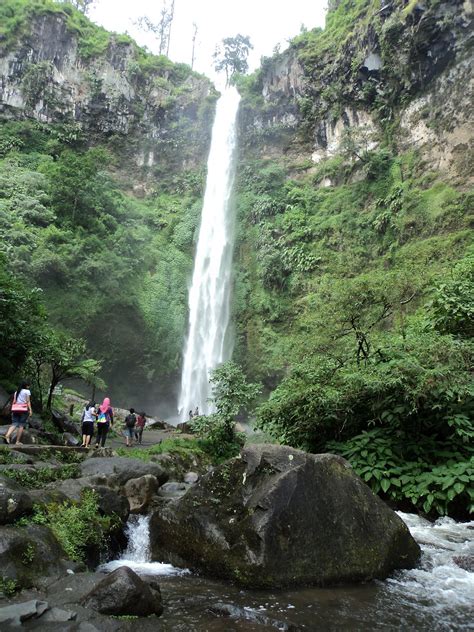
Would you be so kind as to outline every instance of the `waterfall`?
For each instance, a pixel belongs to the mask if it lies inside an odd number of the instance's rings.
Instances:
[[[191,287],[189,293],[189,316],[188,335],[185,346],[180,393],[178,407],[183,422],[187,417],[188,411],[198,406],[200,413],[207,414],[212,411],[208,399],[210,395],[209,378],[211,371],[220,364],[230,359],[233,348],[228,333],[234,228],[234,219],[231,198],[234,175],[234,157],[236,146],[236,118],[240,97],[235,88],[229,87],[224,90],[217,104],[208,164],[207,180]]]
[[[125,529],[125,534],[128,540],[128,544],[120,559],[111,561],[101,565],[98,570],[107,572],[111,572],[122,566],[127,566],[138,573],[166,576],[175,575],[182,575],[188,573],[188,571],[176,568],[169,564],[150,561],[150,543],[149,526],[150,516],[146,515],[131,515]]]

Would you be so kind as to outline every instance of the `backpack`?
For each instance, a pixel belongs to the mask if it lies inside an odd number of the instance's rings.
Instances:
[[[104,413],[100,411],[98,416],[97,419],[97,423],[107,423],[108,421],[108,417],[107,413]]]
[[[125,423],[127,428],[132,428],[135,426],[136,422],[136,418],[135,414],[129,414],[125,419]]]

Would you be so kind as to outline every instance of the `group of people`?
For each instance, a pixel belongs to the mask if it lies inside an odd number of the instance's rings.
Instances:
[[[84,407],[82,418],[82,443],[81,447],[89,447],[91,443],[94,432],[94,423],[97,428],[96,442],[95,447],[104,447],[109,429],[113,428],[114,420],[113,410],[110,404],[110,398],[104,398],[103,403],[96,408],[96,403],[91,401]],[[137,443],[141,444],[143,431],[146,424],[146,416],[144,412],[137,415],[132,407],[125,419],[125,424],[124,433],[126,441],[126,446],[131,447],[134,437]]]
[[[96,442],[96,447],[104,447],[109,429],[113,428],[114,420],[113,410],[110,403],[110,398],[106,397],[101,404],[97,407],[95,401],[90,401],[84,408],[81,419],[82,425],[82,442],[81,447],[90,447],[92,439],[94,435],[94,423],[97,427]]]
[[[103,401],[98,407],[94,401],[89,401],[84,408],[81,420],[82,442],[81,447],[90,447],[94,432],[94,425],[97,428],[95,447],[104,447],[107,435],[114,423],[114,415],[109,398],[105,397]],[[12,423],[5,435],[6,442],[11,443],[12,435],[16,430],[16,445],[21,444],[21,438],[29,418],[32,414],[30,385],[29,381],[23,381],[13,395],[11,406]],[[142,412],[136,415],[134,408],[130,408],[129,413],[125,419],[124,434],[128,448],[132,445],[134,439],[138,444],[142,444],[142,436],[146,421],[146,414]]]
[[[196,410],[190,410],[188,416],[189,414],[189,420],[191,420],[195,417],[198,417],[199,415],[199,409],[197,405],[195,409]]]

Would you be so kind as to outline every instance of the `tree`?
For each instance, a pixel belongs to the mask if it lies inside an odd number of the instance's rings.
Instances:
[[[194,67],[195,56],[196,42],[198,30],[198,26],[194,21],[193,23],[193,27],[192,46],[191,67],[192,70]]]
[[[210,380],[212,387],[212,396],[211,400],[215,405],[216,413],[206,416],[194,417],[192,424],[193,429],[198,432],[207,444],[207,449],[219,460],[233,457],[238,452],[242,444],[241,439],[234,434],[235,417],[240,413],[247,410],[261,391],[261,385],[248,382],[242,368],[230,360],[213,371]]]
[[[212,385],[212,400],[216,408],[217,414],[226,428],[228,436],[232,436],[233,428],[236,416],[242,411],[246,411],[261,391],[260,385],[253,383],[249,383],[241,367],[232,361],[223,364],[212,372],[210,382]]]
[[[80,11],[86,15],[87,15],[90,8],[93,4],[94,4],[95,0],[64,0],[66,4],[70,4]]]
[[[7,268],[5,255],[0,252],[0,379],[3,379],[5,384],[12,386],[21,378],[25,361],[34,342],[36,329],[42,324],[45,318],[45,312],[40,300],[41,293],[39,289],[28,290],[23,283],[13,276]]]
[[[245,74],[248,69],[248,64],[247,59],[250,51],[253,47],[248,36],[239,34],[232,38],[224,38],[219,46],[217,44],[213,57],[215,70],[218,72],[225,71],[228,85],[236,73]]]
[[[160,14],[160,20],[156,23],[151,20],[148,16],[143,16],[138,19],[137,23],[140,28],[145,31],[150,32],[155,36],[158,42],[158,51],[160,55],[169,55],[170,39],[171,29],[174,16],[174,11],[175,1],[171,0],[170,2],[166,1],[163,3]]]
[[[46,406],[47,411],[51,409],[54,390],[59,383],[67,379],[78,378],[95,387],[104,388],[106,383],[98,376],[102,366],[98,360],[84,358],[85,350],[85,344],[83,340],[73,338],[55,331],[46,326],[41,332],[37,332],[35,347],[31,350],[29,362],[36,394],[38,398],[41,409],[43,409],[43,402],[44,392],[48,391]]]

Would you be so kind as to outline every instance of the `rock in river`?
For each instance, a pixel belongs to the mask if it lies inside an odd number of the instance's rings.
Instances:
[[[153,587],[146,583],[130,568],[123,566],[117,569],[98,583],[83,599],[83,604],[103,614],[114,615],[148,616],[154,614],[161,615],[163,610],[160,591],[156,583]]]
[[[207,474],[180,499],[171,502],[153,513],[150,526],[152,558],[189,567],[212,576],[230,578],[245,586],[268,588],[306,584],[324,585],[384,578],[394,569],[413,567],[421,552],[404,523],[384,502],[374,495],[343,458],[329,454],[314,455],[283,446],[255,445],[244,449],[240,456],[223,464]]]

